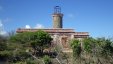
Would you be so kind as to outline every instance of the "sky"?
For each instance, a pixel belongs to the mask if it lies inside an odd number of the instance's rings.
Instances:
[[[65,28],[69,28],[73,29],[78,32],[89,32],[90,36],[95,37],[113,37],[113,0],[0,0],[0,27],[2,27],[4,31],[1,31],[5,33],[6,32],[16,31],[19,28],[52,28],[52,14],[54,11],[54,7],[56,6],[60,6],[62,11],[60,11],[64,14],[63,21],[63,27]]]

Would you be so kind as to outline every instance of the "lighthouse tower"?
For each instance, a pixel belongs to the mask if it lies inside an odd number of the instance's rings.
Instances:
[[[63,15],[61,12],[61,8],[59,6],[55,6],[54,9],[54,13],[52,14],[53,20],[53,28],[63,28],[63,21],[62,23],[63,19],[62,21]]]

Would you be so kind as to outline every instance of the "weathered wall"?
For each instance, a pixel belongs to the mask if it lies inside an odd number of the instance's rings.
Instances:
[[[63,19],[62,21],[63,15],[64,14],[53,14],[53,28],[63,28],[63,21],[62,23]]]

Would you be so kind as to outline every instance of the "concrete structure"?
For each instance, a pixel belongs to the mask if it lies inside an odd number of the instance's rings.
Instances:
[[[17,33],[28,32],[35,32],[39,30],[42,30],[49,33],[53,39],[53,44],[55,45],[59,45],[63,51],[68,51],[70,48],[69,43],[70,45],[69,41],[74,38],[81,40],[81,39],[89,37],[89,33],[87,32],[77,32],[73,30],[75,29],[66,29],[62,28],[62,20],[63,14],[60,13],[60,8],[61,7],[57,6],[55,7],[55,11],[53,15],[53,28],[51,29],[27,29],[21,28],[17,29],[16,33],[17,31]]]

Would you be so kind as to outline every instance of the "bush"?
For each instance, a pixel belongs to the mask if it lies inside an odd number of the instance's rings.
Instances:
[[[51,64],[51,58],[49,56],[45,55],[43,58],[45,64]]]

